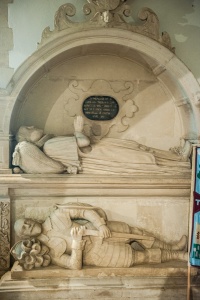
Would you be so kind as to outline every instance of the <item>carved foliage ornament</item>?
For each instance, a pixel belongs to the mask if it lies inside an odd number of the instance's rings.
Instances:
[[[174,52],[175,49],[171,46],[171,40],[169,35],[167,32],[163,32],[160,36],[159,27],[159,21],[157,16],[154,11],[146,7],[141,9],[138,15],[139,20],[142,21],[142,25],[135,25],[132,23],[127,23],[124,17],[128,17],[132,14],[129,5],[126,4],[126,0],[87,0],[88,3],[84,5],[83,10],[84,14],[88,16],[86,21],[81,23],[77,22],[73,22],[71,18],[76,14],[76,7],[72,4],[65,4],[61,6],[58,10],[55,15],[54,21],[55,29],[52,31],[50,31],[50,26],[45,28],[42,34],[42,39],[41,44],[45,43],[48,38],[54,34],[60,31],[68,29],[81,30],[79,29],[96,28],[102,27],[113,28],[120,28],[128,30],[144,35],[157,41],[169,49]]]
[[[10,228],[10,206],[9,202],[5,201],[0,201],[0,271],[3,270],[5,270],[9,268],[10,260],[10,232],[9,234]]]

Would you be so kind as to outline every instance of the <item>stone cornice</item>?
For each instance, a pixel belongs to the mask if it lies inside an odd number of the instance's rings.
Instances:
[[[168,176],[144,176],[140,175],[134,176],[121,176],[81,175],[83,174],[75,175],[46,175],[14,174],[5,174],[0,177],[0,187],[7,187],[11,192],[11,196],[26,196],[27,190],[31,189],[32,195],[41,196],[52,196],[56,194],[59,189],[59,196],[67,195],[68,196],[107,196],[116,197],[151,196],[165,196],[190,197],[190,190],[191,180],[190,176],[186,177]]]

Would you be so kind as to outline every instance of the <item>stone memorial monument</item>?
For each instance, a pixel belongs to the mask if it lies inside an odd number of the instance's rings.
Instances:
[[[142,264],[149,264],[165,262],[173,260],[182,261],[187,261],[188,256],[187,251],[187,239],[184,235],[177,244],[171,245],[159,240],[146,231],[132,227],[123,222],[113,221],[108,221],[105,212],[90,205],[79,203],[71,203],[63,205],[58,205],[42,224],[32,219],[18,219],[15,223],[15,232],[21,240],[12,248],[11,252],[23,267],[28,270],[34,268],[47,266],[51,263],[60,267],[72,269],[80,269],[85,266],[124,268]],[[135,242],[140,248],[140,250],[136,250]],[[79,225],[85,220],[85,226]]]
[[[189,225],[190,221],[191,169],[192,145],[199,143],[200,122],[199,109],[200,88],[191,72],[177,57],[167,32],[160,33],[158,16],[149,8],[143,8],[138,15],[139,21],[134,22],[127,0],[86,0],[83,9],[85,22],[74,22],[76,10],[73,4],[62,4],[55,14],[53,31],[48,27],[43,30],[37,51],[26,60],[15,73],[3,95],[0,125],[0,273],[4,275],[0,282],[0,299],[10,300],[13,296],[17,299],[51,299],[143,299],[148,298],[152,300],[186,299],[187,273],[187,252],[190,235]],[[191,276],[196,275],[196,269],[191,269]],[[10,261],[10,248],[12,256]]]

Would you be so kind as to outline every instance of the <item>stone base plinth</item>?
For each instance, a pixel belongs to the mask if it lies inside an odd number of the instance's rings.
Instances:
[[[39,300],[55,299],[59,300],[64,299],[72,300],[79,299],[84,300],[97,299],[106,300],[111,299],[115,300],[119,299],[124,300],[141,300],[145,299],[158,300],[182,300],[187,298],[187,273],[188,275],[187,265],[183,263],[174,262],[157,265],[140,266],[128,269],[104,268],[85,268],[79,271],[75,270],[72,271],[54,267],[49,267],[44,269],[28,271],[23,271],[16,262],[10,273],[8,271],[2,278],[0,286],[0,299],[7,300],[15,299],[26,300],[38,299]],[[196,269],[191,269],[191,276],[195,277],[197,273]]]

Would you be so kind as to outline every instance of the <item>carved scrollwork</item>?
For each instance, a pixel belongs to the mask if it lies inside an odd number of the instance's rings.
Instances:
[[[160,37],[159,28],[159,21],[158,17],[155,13],[154,11],[149,8],[146,7],[141,9],[138,15],[138,17],[141,21],[145,21],[144,22],[142,26],[137,26],[133,27],[133,31],[143,34],[157,41],[158,41],[166,47],[170,49],[170,50],[174,52],[176,50],[172,47],[171,42],[171,40],[169,35],[166,31],[162,32],[162,34]]]
[[[71,17],[75,15],[76,11],[76,9],[74,5],[72,4],[65,4],[60,7],[55,16],[54,22],[55,26],[55,29],[62,30],[69,26],[67,25],[71,23],[72,23],[68,17]]]
[[[0,270],[5,270],[9,268],[10,260],[9,250],[10,246],[10,231],[9,233],[10,227],[10,203],[6,201],[0,201]]]
[[[92,6],[92,8],[89,4],[85,4],[83,7],[83,11],[85,15],[89,15],[92,14],[92,10],[93,11],[93,15],[96,11],[95,6]]]
[[[145,7],[139,12],[138,16],[141,21],[145,21],[143,25],[142,26],[138,26],[138,31],[156,40],[158,40],[159,36],[159,20],[156,14],[150,9]]]
[[[131,31],[139,33],[153,39],[157,41],[174,52],[174,48],[171,46],[171,42],[168,32],[163,32],[160,36],[159,29],[159,21],[158,17],[154,11],[149,8],[145,7],[139,12],[138,17],[143,23],[142,25],[135,25],[132,23],[127,23],[124,17],[129,17],[131,14],[130,6],[126,4],[126,0],[87,0],[88,3],[83,6],[83,13],[87,16],[87,20],[81,23],[77,22],[73,22],[70,18],[76,14],[76,7],[72,4],[65,4],[61,6],[56,13],[54,21],[55,25],[54,31],[50,31],[49,27],[45,28],[42,34],[42,43],[51,36],[59,31],[67,29],[82,30],[82,29],[103,27],[114,28],[112,27],[120,28]]]
[[[100,139],[108,134],[111,128],[115,126],[117,133],[123,132],[127,130],[130,122],[134,115],[138,111],[138,107],[135,105],[134,98],[135,91],[133,82],[121,81],[122,82],[117,81],[95,80],[86,80],[82,81],[72,80],[69,85],[69,89],[63,97],[65,100],[64,109],[68,117],[74,117],[77,115],[81,115],[82,113],[81,107],[85,99],[90,96],[95,94],[102,95],[107,94],[119,101],[118,102],[120,108],[119,112],[116,117],[108,122],[99,121],[85,120],[85,131],[91,138],[96,137],[94,138]],[[101,93],[104,91],[104,94]]]

